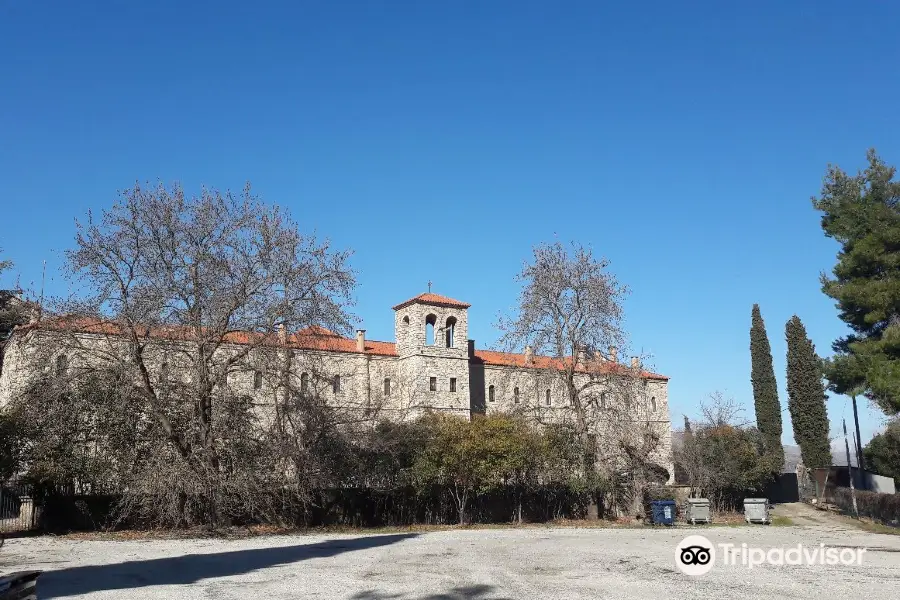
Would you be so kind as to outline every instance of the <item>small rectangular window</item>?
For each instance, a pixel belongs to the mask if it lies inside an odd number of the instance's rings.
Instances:
[[[430,377],[429,383],[429,387],[430,391],[434,392],[437,391],[437,378],[435,377]]]
[[[514,403],[518,404],[519,402],[519,389],[520,388],[516,387],[514,389]]]
[[[452,392],[456,392],[456,385],[457,379],[455,378],[450,378],[450,391]]]
[[[335,375],[333,381],[333,393],[337,393],[341,391],[341,380],[340,375]]]
[[[261,371],[258,370],[254,372],[253,389],[259,389],[262,387],[263,375]]]
[[[489,386],[488,394],[488,398],[489,402],[494,402],[495,400],[495,388],[493,385]]]
[[[391,382],[390,378],[385,378],[383,383],[384,385],[384,396],[386,397],[390,396],[391,392]]]
[[[65,375],[67,371],[68,365],[68,359],[65,354],[61,354],[56,357],[56,375],[61,377]]]

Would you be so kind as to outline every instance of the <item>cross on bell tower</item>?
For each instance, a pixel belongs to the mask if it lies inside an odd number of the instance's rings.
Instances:
[[[428,289],[428,293],[431,293],[432,283],[432,282],[430,279],[427,283]]]

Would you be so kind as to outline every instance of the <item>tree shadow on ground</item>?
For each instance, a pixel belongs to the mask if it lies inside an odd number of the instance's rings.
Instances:
[[[132,561],[111,564],[82,566],[44,572],[38,582],[39,598],[60,598],[110,590],[125,590],[150,586],[191,584],[206,579],[226,577],[248,573],[260,569],[317,558],[331,557],[342,553],[378,547],[399,542],[416,536],[416,534],[396,534],[392,535],[376,535],[299,545],[240,550],[218,553],[198,554]]]
[[[492,596],[491,593],[495,588],[495,586],[480,584],[475,585],[456,587],[444,592],[417,597],[417,600],[509,600],[498,596]],[[391,600],[408,598],[408,596],[403,594],[391,594],[374,590],[367,590],[354,595],[350,600]]]

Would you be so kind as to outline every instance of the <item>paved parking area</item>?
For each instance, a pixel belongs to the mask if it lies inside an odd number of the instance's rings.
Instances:
[[[39,598],[142,599],[178,598],[227,600],[240,598],[443,599],[556,598],[570,600],[580,598],[652,599],[703,598],[862,598],[869,600],[900,598],[900,536],[869,533],[857,529],[810,521],[806,524],[787,527],[772,526],[653,529],[539,527],[479,529],[373,535],[298,535],[226,540],[86,541],[48,537],[9,540],[0,552],[0,568],[4,572],[34,568],[46,570],[39,583]],[[713,542],[769,548],[825,545],[833,547],[867,546],[862,565],[762,566],[749,570],[743,566],[717,565],[703,577],[688,577],[675,566],[675,546],[688,533],[702,533]]]

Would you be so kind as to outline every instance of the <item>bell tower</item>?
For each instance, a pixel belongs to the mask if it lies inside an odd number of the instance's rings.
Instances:
[[[469,304],[432,293],[425,293],[410,299],[393,307],[395,314],[395,336],[398,353],[401,358],[417,354],[433,356],[467,357],[467,342],[468,338],[467,319],[467,311]]]
[[[419,405],[455,412],[459,410],[462,417],[469,414],[469,376],[467,311],[471,304],[429,292],[412,298],[393,307],[395,314],[395,340],[402,376]]]

